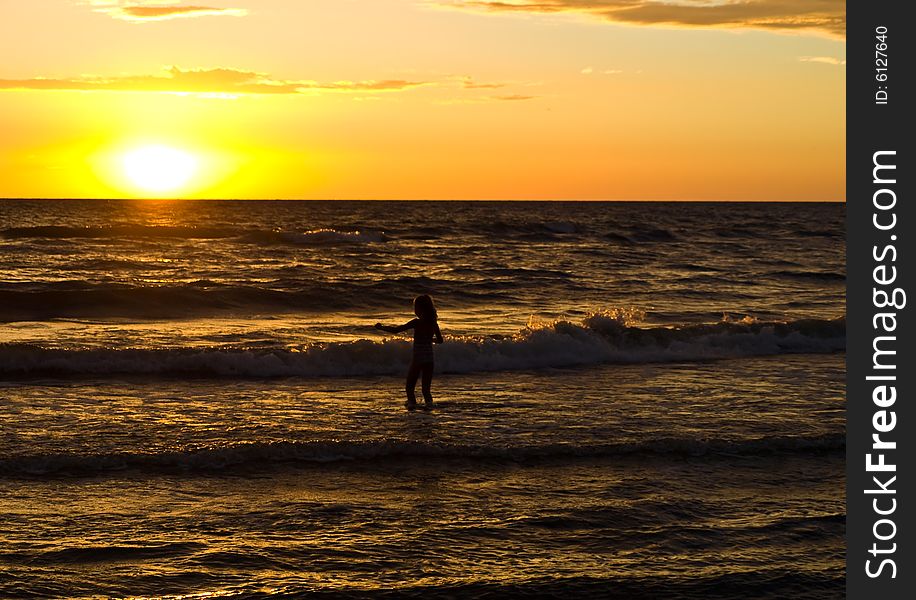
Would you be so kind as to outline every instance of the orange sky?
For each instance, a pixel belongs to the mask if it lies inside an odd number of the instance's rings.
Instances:
[[[0,9],[0,117],[0,197],[134,197],[155,196],[257,198],[845,200],[845,2],[832,0],[675,1],[641,0],[309,0],[197,0],[193,2],[101,0],[3,0]],[[149,147],[168,148],[193,159],[193,176],[167,192],[149,189],[125,167],[125,157]]]

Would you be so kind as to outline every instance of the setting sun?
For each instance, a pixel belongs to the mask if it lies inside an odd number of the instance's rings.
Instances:
[[[123,160],[124,171],[127,177],[132,183],[143,191],[155,193],[170,192],[178,190],[187,184],[197,171],[198,161],[194,156],[186,152],[166,146],[158,145],[139,148],[126,154]]]

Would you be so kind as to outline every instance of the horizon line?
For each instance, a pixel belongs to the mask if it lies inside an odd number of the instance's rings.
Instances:
[[[248,201],[254,202],[265,201],[298,202],[461,202],[596,202],[647,203],[651,202],[732,203],[847,203],[847,199],[813,199],[809,200],[789,199],[771,199],[765,200],[743,199],[594,199],[556,198],[552,199],[496,198],[481,199],[457,198],[297,198],[204,198],[130,197],[0,197],[0,201],[14,200],[39,201],[177,201],[187,202]]]

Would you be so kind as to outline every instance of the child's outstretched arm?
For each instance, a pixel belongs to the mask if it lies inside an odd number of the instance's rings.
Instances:
[[[436,324],[435,327],[434,337],[434,341],[439,344],[443,344],[443,338],[438,324]]]
[[[375,323],[375,328],[390,333],[399,333],[411,329],[415,326],[417,319],[414,319],[403,325],[399,326],[387,326],[380,323]]]

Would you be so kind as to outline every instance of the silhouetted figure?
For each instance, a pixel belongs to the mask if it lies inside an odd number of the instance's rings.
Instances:
[[[431,385],[434,363],[433,343],[444,343],[437,321],[437,313],[432,298],[428,295],[420,295],[414,299],[414,311],[416,318],[400,326],[386,326],[380,323],[375,324],[376,329],[392,333],[399,333],[410,329],[414,330],[413,358],[407,373],[406,384],[407,408],[412,411],[416,406],[415,387],[418,377],[422,374],[422,392],[427,408],[432,405]]]

